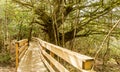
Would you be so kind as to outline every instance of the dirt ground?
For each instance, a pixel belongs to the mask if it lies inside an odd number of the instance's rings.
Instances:
[[[0,67],[0,72],[16,72],[14,67]]]

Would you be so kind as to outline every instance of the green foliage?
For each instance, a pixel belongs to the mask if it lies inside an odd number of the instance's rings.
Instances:
[[[110,48],[110,53],[113,58],[120,58],[120,40],[115,39],[117,38],[112,37]]]
[[[10,60],[11,58],[9,53],[0,53],[0,63],[10,63]]]

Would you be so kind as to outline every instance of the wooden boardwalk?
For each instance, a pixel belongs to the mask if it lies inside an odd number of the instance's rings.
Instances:
[[[19,65],[17,71],[18,72],[48,72],[48,71],[45,66],[41,59],[40,54],[40,50],[38,46],[36,46],[38,45],[33,42],[31,42],[29,47],[25,54],[19,63]]]
[[[16,42],[16,66],[17,72],[59,72],[57,71],[62,72],[71,72],[71,71],[67,69],[64,65],[55,59],[55,55],[56,55],[61,58],[66,62],[70,64],[74,67],[75,67],[79,70],[83,72],[94,72],[94,70],[92,70],[93,62],[94,64],[94,59],[91,57],[77,53],[73,51],[67,49],[50,43],[34,37],[32,41],[29,43],[30,45],[28,46],[28,40],[26,39],[21,40]],[[49,50],[49,53],[46,51]]]

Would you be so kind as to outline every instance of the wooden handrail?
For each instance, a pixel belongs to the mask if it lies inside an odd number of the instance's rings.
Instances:
[[[28,40],[26,39],[22,39],[24,40],[17,41],[16,44],[16,70],[17,70],[19,63],[19,62],[25,53],[28,47]]]
[[[41,54],[43,61],[51,72],[55,71],[51,65],[50,67],[51,62],[60,72],[70,72],[64,67],[62,66],[64,65],[62,65],[54,59],[55,58],[51,56],[53,55],[47,53],[46,50],[46,49],[53,53],[54,54],[58,56],[67,62],[83,72],[91,72],[91,69],[93,65],[94,59],[91,57],[77,53],[69,50],[65,48],[63,48],[59,46],[46,42],[38,38],[32,38],[38,40],[40,44]],[[49,66],[48,66],[48,62],[47,62],[46,58],[50,61]]]
[[[91,72],[91,69],[93,65],[94,59],[91,57],[77,53],[72,51],[65,48],[63,48],[59,46],[46,42],[38,38],[32,38],[34,39],[38,41],[39,41],[40,50],[41,54],[40,55],[42,60],[45,64],[47,68],[48,68],[50,72],[56,72],[56,69],[55,71],[54,67],[60,72],[71,72],[65,68],[62,64],[57,61],[54,57],[56,55],[61,58],[65,61],[72,65],[83,72]],[[16,42],[16,70],[17,70],[19,63],[19,62],[25,53],[28,48],[28,40],[26,39],[19,41]],[[47,52],[48,51],[50,52]]]

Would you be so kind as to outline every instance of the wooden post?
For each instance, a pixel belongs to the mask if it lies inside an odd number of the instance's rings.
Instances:
[[[19,64],[19,49],[18,51],[19,43],[17,41],[15,45],[16,45],[16,72]]]
[[[92,69],[93,64],[94,60],[85,60],[87,61],[83,62],[83,69],[88,70]]]

